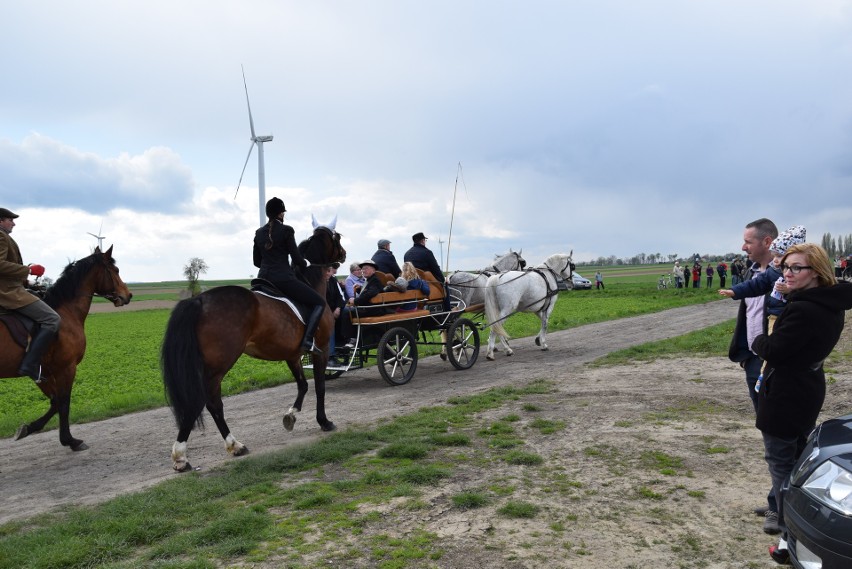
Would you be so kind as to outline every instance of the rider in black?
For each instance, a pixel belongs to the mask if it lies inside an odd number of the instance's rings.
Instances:
[[[291,267],[289,260],[303,269],[307,267],[307,263],[298,250],[295,240],[293,227],[282,223],[286,209],[281,198],[273,197],[266,204],[266,215],[270,221],[257,230],[254,238],[253,257],[254,265],[259,268],[258,277],[269,281],[288,297],[312,307],[306,326],[305,333],[302,343],[302,350],[318,354],[323,353],[314,342],[314,335],[326,306],[326,301],[314,290],[297,278]]]

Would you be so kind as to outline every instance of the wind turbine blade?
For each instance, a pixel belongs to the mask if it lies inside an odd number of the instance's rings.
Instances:
[[[236,199],[237,193],[239,189],[248,163],[253,149],[255,145],[255,142],[252,142],[243,168],[241,174],[235,193],[234,199]]]
[[[244,86],[246,94],[248,111],[249,117],[250,125],[252,140],[254,141],[256,137],[250,105],[249,97],[247,89],[247,85],[244,72],[244,68],[241,66],[244,82]]]
[[[92,233],[88,232],[86,233],[96,238],[99,238],[97,237],[99,236]]]

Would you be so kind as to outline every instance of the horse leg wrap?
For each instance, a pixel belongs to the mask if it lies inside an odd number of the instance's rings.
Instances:
[[[225,440],[225,447],[228,453],[234,456],[242,456],[248,454],[248,448],[244,445],[235,439],[232,434],[229,433]]]
[[[171,457],[173,461],[173,469],[179,472],[183,472],[190,468],[187,458],[186,453],[187,446],[186,442],[178,442],[176,441],[173,446],[171,454]]]

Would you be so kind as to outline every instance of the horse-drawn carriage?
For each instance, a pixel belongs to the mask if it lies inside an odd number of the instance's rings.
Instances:
[[[248,452],[248,448],[234,437],[225,420],[221,389],[221,380],[242,354],[265,360],[285,361],[293,374],[297,387],[296,399],[282,418],[284,428],[292,430],[308,389],[304,368],[313,370],[316,395],[316,420],[324,432],[337,429],[325,413],[325,379],[364,366],[370,358],[375,358],[383,378],[393,385],[405,384],[413,377],[417,364],[418,346],[433,345],[445,348],[443,355],[458,369],[468,369],[477,361],[480,344],[479,327],[466,316],[482,311],[482,304],[472,305],[459,298],[446,309],[444,287],[429,272],[419,275],[430,284],[430,294],[424,298],[419,291],[383,293],[373,299],[373,308],[390,308],[415,303],[414,310],[370,315],[354,312],[353,322],[357,331],[356,342],[344,365],[330,368],[328,352],[304,358],[301,342],[305,329],[297,314],[281,301],[237,286],[216,287],[190,299],[182,300],[172,311],[161,348],[161,366],[166,393],[178,426],[178,434],[172,449],[173,468],[181,473],[192,469],[187,457],[187,441],[193,428],[202,423],[201,411],[206,408],[213,418],[229,453],[237,456]],[[573,266],[570,255],[552,255],[533,272],[509,277],[512,286],[498,282],[501,277],[513,272],[491,275],[487,286],[506,291],[514,302],[496,307],[494,295],[487,296],[485,306],[493,338],[495,327],[508,354],[512,354],[499,321],[516,311],[536,311],[542,321],[542,329],[535,341],[544,350],[547,318],[553,306],[557,275],[569,279]],[[328,226],[316,226],[313,235],[299,246],[303,256],[312,263],[304,272],[305,281],[321,295],[325,294],[327,281],[323,267],[345,261],[346,253],[340,243],[340,235]],[[328,345],[334,324],[330,311],[326,311],[315,335],[317,345]],[[437,331],[441,342],[433,338]]]
[[[461,370],[471,368],[477,360],[480,346],[479,325],[467,317],[468,313],[483,309],[481,305],[468,307],[461,298],[450,297],[451,310],[446,310],[444,301],[447,291],[431,272],[418,270],[419,277],[428,283],[430,291],[428,297],[418,290],[408,290],[404,292],[384,292],[375,296],[368,307],[354,307],[351,317],[356,336],[354,346],[344,350],[340,357],[345,361],[337,365],[329,364],[326,368],[325,377],[332,380],[345,372],[366,367],[374,360],[383,379],[391,385],[403,385],[411,380],[417,368],[419,353],[418,347],[429,346],[440,347],[442,358],[448,359],[455,368]],[[312,355],[305,355],[302,362],[305,369],[313,369]],[[390,276],[378,271],[376,275],[382,283],[392,281]]]

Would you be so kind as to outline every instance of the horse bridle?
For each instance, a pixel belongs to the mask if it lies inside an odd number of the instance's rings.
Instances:
[[[120,297],[117,292],[117,287],[115,283],[114,273],[107,267],[107,271],[112,285],[114,286],[113,291],[106,293],[101,294],[97,293],[93,293],[93,296],[99,296],[115,304],[116,301],[120,299]]]
[[[342,250],[342,246],[340,246],[340,234],[334,230],[326,226],[322,225],[318,225],[315,229],[314,233],[321,229],[328,233],[332,240],[337,244],[338,248],[338,254]],[[342,261],[333,261],[326,263],[315,263],[312,261],[310,261],[310,265],[319,267],[325,269],[331,266],[336,263],[340,264]],[[313,239],[314,235],[307,239],[309,240]]]

